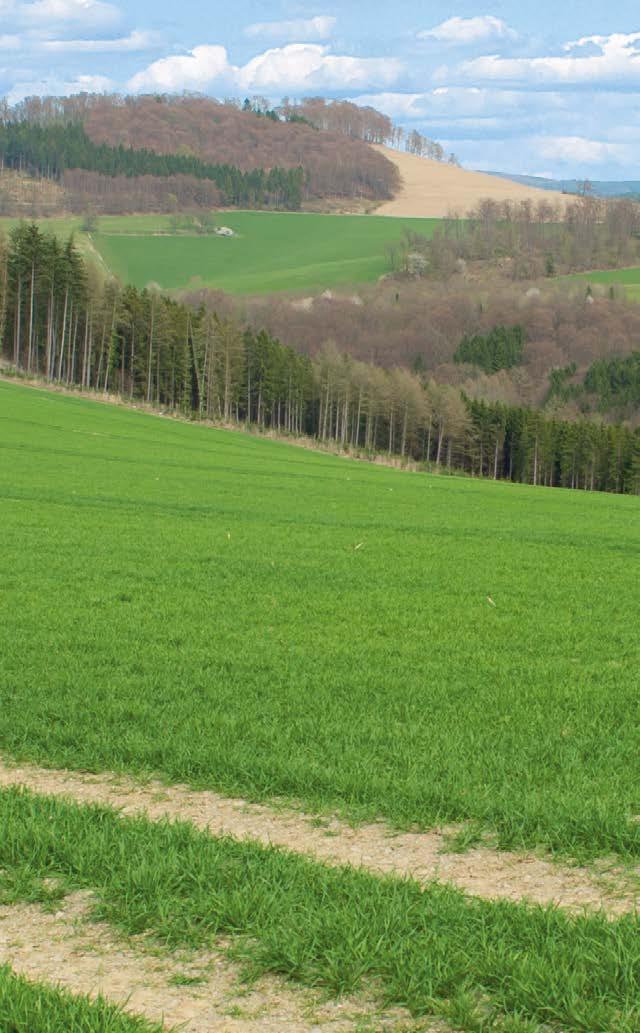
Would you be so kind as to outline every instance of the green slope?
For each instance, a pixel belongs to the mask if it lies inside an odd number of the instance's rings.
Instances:
[[[387,244],[399,241],[405,229],[426,233],[431,232],[436,220],[391,220],[380,217],[247,212],[235,213],[220,213],[219,222],[235,231],[237,237],[229,238],[172,235],[154,236],[139,235],[123,236],[108,232],[108,223],[103,219],[103,230],[93,239],[105,261],[121,280],[142,287],[153,281],[166,289],[186,287],[197,283],[235,293],[263,293],[287,290],[319,290],[344,284],[374,281],[390,269],[385,251]]]
[[[162,772],[168,777],[260,797],[278,794],[405,823],[477,820],[508,844],[537,844],[591,856],[612,851],[640,856],[640,728],[636,682],[640,649],[636,628],[639,499],[406,474],[311,453],[249,436],[191,426],[2,383],[0,387],[1,505],[0,748],[22,757],[75,767]]]
[[[315,290],[374,281],[390,270],[387,247],[399,242],[405,230],[427,234],[432,232],[437,220],[411,219],[391,219],[373,216],[341,216],[255,212],[222,212],[217,214],[218,224],[231,227],[237,235],[229,239],[172,232],[169,216],[123,216],[101,217],[98,232],[89,237],[81,231],[81,218],[40,220],[40,225],[62,236],[75,232],[78,245],[85,251],[95,248],[105,264],[122,282],[142,287],[154,283],[167,290],[203,285],[238,294]],[[14,219],[2,219],[0,228],[7,232],[18,222]]]

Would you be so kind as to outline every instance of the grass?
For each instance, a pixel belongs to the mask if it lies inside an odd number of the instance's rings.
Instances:
[[[161,1033],[160,1027],[123,1014],[121,1010],[109,1005],[101,998],[94,1000],[81,996],[74,996],[63,991],[28,981],[14,974],[6,967],[0,966],[0,1032],[5,1033]]]
[[[237,294],[254,294],[281,291],[316,291],[343,285],[374,281],[390,270],[385,246],[400,240],[405,229],[426,234],[431,232],[438,220],[410,219],[393,219],[371,216],[341,216],[253,212],[221,212],[217,221],[234,229],[238,236],[228,239],[171,232],[169,216],[101,217],[98,232],[91,237],[91,242],[108,268],[123,282],[142,288],[152,282],[167,290],[191,287],[206,286]],[[81,219],[52,219],[41,222],[63,236],[80,227]],[[87,237],[79,232],[77,238],[80,245],[91,246]],[[0,220],[0,226],[11,227],[12,220]]]
[[[317,813],[335,808],[356,818],[380,815],[399,825],[461,823],[496,832],[501,847],[539,846],[585,858],[609,853],[640,857],[640,730],[637,679],[640,646],[636,627],[639,499],[404,473],[306,451],[240,433],[218,431],[0,382],[0,749],[20,759],[74,768],[150,773],[253,798],[298,798]]]
[[[231,953],[251,976],[266,972],[282,974],[306,986],[321,986],[336,994],[373,988],[386,1004],[407,1006],[415,1016],[435,1014],[450,1019],[459,1030],[523,1033],[561,1028],[566,1031],[637,1033],[640,1027],[639,919],[633,915],[611,923],[604,915],[571,917],[557,910],[464,898],[464,894],[434,883],[424,889],[409,880],[381,878],[351,868],[333,869],[278,850],[198,832],[186,824],[151,823],[142,818],[118,818],[114,812],[5,789],[0,795],[0,889],[5,902],[31,896],[37,880],[61,878],[68,887],[92,888],[97,894],[95,917],[110,922],[129,935],[152,934],[170,947],[203,947],[230,936]]]
[[[561,278],[566,282],[575,283],[584,283],[594,285],[615,286],[622,287],[627,298],[636,301],[640,301],[640,267],[631,268],[599,270]]]

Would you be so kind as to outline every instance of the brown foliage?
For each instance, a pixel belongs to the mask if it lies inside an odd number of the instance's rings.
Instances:
[[[551,285],[539,295],[529,296],[525,285],[502,286],[480,302],[477,286],[434,285],[422,282],[399,285],[389,281],[373,287],[360,289],[358,295],[337,294],[307,299],[304,303],[281,296],[234,299],[218,294],[214,298],[205,291],[190,297],[191,302],[204,302],[257,328],[263,327],[287,344],[316,357],[330,339],[342,351],[359,360],[391,369],[398,366],[418,369],[441,383],[464,387],[468,394],[492,401],[500,399],[511,404],[539,404],[547,393],[549,370],[576,363],[579,380],[596,358],[631,353],[640,341],[640,305],[598,296],[588,302],[582,289],[555,289]],[[490,377],[469,367],[453,364],[453,356],[464,334],[485,333],[497,325],[509,326],[522,324],[526,342],[522,367]]]
[[[340,100],[328,101],[321,97],[304,98],[293,105],[283,101],[282,110],[285,117],[297,116],[305,118],[317,129],[346,136],[369,143],[384,144],[394,137],[394,127],[390,118],[370,106],[362,107],[347,101]]]
[[[162,212],[174,207],[181,211],[213,208],[220,205],[221,197],[219,190],[213,182],[184,175],[165,177],[142,176],[138,177],[111,177],[94,172],[79,170],[66,170],[62,177],[69,209],[74,212],[82,212],[91,209],[107,214]]]
[[[390,199],[398,185],[398,174],[392,163],[361,140],[336,132],[321,132],[306,124],[278,122],[209,98],[193,97],[144,97],[99,97],[81,114],[87,133],[94,142],[151,150],[160,153],[192,154],[208,162],[234,165],[245,171],[276,166],[292,168],[302,165],[307,173],[306,197],[363,197],[374,200]]]

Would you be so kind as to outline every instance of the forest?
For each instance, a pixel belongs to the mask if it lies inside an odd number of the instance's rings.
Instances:
[[[582,418],[567,420],[522,406],[474,399],[459,388],[397,365],[386,370],[341,351],[328,341],[313,358],[252,325],[216,312],[212,306],[186,304],[147,290],[141,291],[98,279],[93,269],[85,264],[71,240],[64,243],[23,222],[12,232],[0,255],[0,334],[5,362],[24,374],[102,392],[112,392],[195,418],[250,425],[291,435],[309,435],[320,442],[376,457],[380,454],[480,476],[552,486],[631,493],[640,492],[640,430],[621,425],[607,425]]]
[[[0,107],[0,124],[16,123],[45,130],[81,127],[92,145],[111,149],[105,164],[122,162],[122,152],[144,151],[154,155],[134,172],[132,158],[124,174],[169,174],[169,167],[158,162],[161,155],[169,158],[173,173],[194,174],[194,168],[221,167],[256,176],[256,170],[284,169],[297,178],[299,167],[304,166],[303,201],[336,198],[383,200],[391,198],[398,187],[398,173],[392,162],[365,142],[381,117],[378,112],[349,105],[360,114],[361,129],[356,135],[346,128],[320,131],[301,114],[295,117],[293,109],[283,107],[278,120],[262,115],[263,105],[249,104],[248,109],[233,101],[221,103],[211,98],[191,96],[170,97],[161,95],[135,97],[78,95],[68,98],[30,98],[13,107]],[[112,169],[90,165],[74,166],[114,175]]]
[[[114,178],[121,177],[131,178],[152,177],[156,179],[180,176],[212,181],[218,189],[220,203],[226,206],[271,207],[297,210],[301,204],[304,173],[302,167],[286,169],[276,166],[267,171],[258,167],[245,172],[232,165],[210,164],[190,155],[178,154],[159,154],[145,149],[94,143],[79,123],[54,123],[44,126],[24,121],[17,122],[0,123],[0,159],[5,167],[45,178],[61,179],[66,170],[83,170]]]
[[[580,385],[592,364],[602,359],[622,360],[638,349],[640,338],[640,306],[606,290],[588,295],[585,285],[565,285],[549,279],[543,289],[508,280],[492,283],[489,289],[479,282],[458,277],[444,283],[421,279],[398,282],[390,278],[377,285],[301,301],[281,295],[235,299],[216,291],[190,291],[184,296],[193,306],[213,307],[223,316],[267,329],[271,335],[315,358],[329,339],[339,343],[355,359],[388,369],[401,366],[435,381],[458,387],[471,397],[534,408],[549,407],[550,377],[561,377],[565,388]],[[481,356],[476,352],[476,362],[454,361],[464,339],[491,337],[496,328],[522,327],[523,343],[519,364],[487,373],[477,361]],[[562,391],[554,394],[553,408],[563,419],[579,418],[583,410],[608,411],[606,396]],[[637,422],[640,413],[629,406],[619,417]]]

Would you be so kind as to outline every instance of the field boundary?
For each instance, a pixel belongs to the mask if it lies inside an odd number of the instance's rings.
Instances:
[[[141,815],[151,821],[182,820],[214,836],[226,835],[284,849],[328,864],[363,868],[375,875],[409,878],[424,884],[436,881],[450,884],[470,895],[489,900],[505,900],[557,906],[571,911],[602,910],[613,917],[636,910],[638,902],[635,890],[640,869],[633,876],[611,862],[585,867],[571,867],[534,854],[500,851],[483,844],[460,853],[450,847],[458,828],[443,828],[427,832],[397,832],[383,822],[353,826],[333,816],[317,816],[287,807],[251,803],[241,798],[230,798],[209,790],[194,790],[184,785],[168,785],[158,780],[141,781],[120,775],[84,773],[26,765],[15,766],[0,756],[0,789],[21,786],[41,795],[65,798],[79,804],[98,804],[113,807],[123,816]]]
[[[241,433],[254,438],[272,441],[324,455],[394,469],[406,473],[427,473],[435,476],[462,477],[467,475],[454,469],[449,470],[444,467],[427,469],[424,465],[407,458],[379,453],[363,454],[339,448],[332,442],[323,443],[315,438],[302,435],[291,436],[269,429],[262,431],[252,424],[218,422],[207,419],[191,419],[182,415],[179,411],[158,408],[140,400],[133,402],[118,393],[103,393],[91,389],[75,390],[67,386],[31,376],[25,377],[15,373],[7,374],[0,363],[0,382],[48,392],[79,400],[106,405],[111,405],[158,418],[213,430]],[[5,370],[14,368],[6,365]]]

